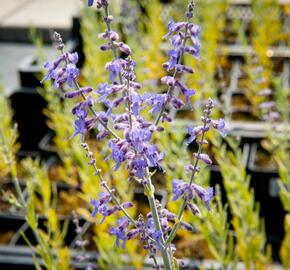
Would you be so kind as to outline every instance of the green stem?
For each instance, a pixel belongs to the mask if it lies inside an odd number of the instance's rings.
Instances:
[[[151,182],[151,179],[150,174],[147,170],[148,182],[148,183],[145,187],[145,195],[147,196],[149,203],[150,208],[154,222],[155,229],[156,231],[160,231],[162,232],[162,229],[158,214],[158,212],[156,202],[154,196],[154,187]],[[171,263],[171,257],[167,247],[165,247],[165,242],[163,234],[163,232],[161,236],[161,241],[160,241],[162,245],[161,252],[165,269],[168,270],[172,270]]]
[[[207,123],[204,120],[203,130],[201,136],[200,144],[199,145],[197,154],[191,176],[189,184],[190,186],[193,182],[194,177],[197,170],[198,163],[200,158],[200,153],[201,155],[203,141],[205,136],[206,128]],[[177,216],[178,222],[175,224],[179,224],[181,222],[182,218],[186,205],[187,204],[186,199],[183,199],[183,201],[178,213],[178,218]],[[169,233],[168,239],[165,244],[166,247],[169,246],[169,245],[175,237],[178,230],[171,230],[170,235]],[[207,115],[205,118],[206,118],[209,116]]]

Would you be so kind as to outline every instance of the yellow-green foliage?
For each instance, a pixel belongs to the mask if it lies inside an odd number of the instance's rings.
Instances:
[[[184,213],[183,220],[191,223],[195,227],[199,229],[201,235],[206,241],[211,255],[226,269],[231,265],[231,269],[235,269],[237,258],[234,251],[234,243],[232,234],[230,233],[227,215],[227,207],[223,207],[221,203],[220,193],[216,192],[214,201],[211,205],[211,212],[206,209],[203,201],[197,199],[195,202],[200,211],[200,215],[194,217],[191,212],[187,211]],[[193,156],[188,153],[185,138],[185,125],[181,125],[174,128],[167,126],[164,132],[157,136],[161,146],[161,148],[171,155],[166,156],[163,162],[163,169],[165,169],[165,174],[167,189],[171,192],[172,189],[171,184],[173,179],[182,179],[186,181],[188,180],[190,176],[184,169],[185,165],[193,161]],[[201,173],[196,174],[194,182],[205,187],[209,185],[209,170],[201,163]],[[175,202],[169,201],[166,208],[177,214],[181,204],[181,199]],[[181,239],[187,239],[191,238],[194,242],[191,233],[189,234],[182,229],[178,234]],[[170,132],[171,129],[178,130],[180,132]]]
[[[288,129],[278,131],[270,127],[267,138],[263,142],[263,147],[273,154],[275,160],[277,165],[279,176],[279,194],[283,207],[287,213],[284,220],[284,238],[281,245],[280,254],[281,260],[283,265],[285,269],[288,269],[290,265],[290,253],[289,255],[290,247],[290,170],[289,166],[290,154],[290,138]]]
[[[228,218],[227,210],[227,206],[223,206],[221,202],[221,195],[218,187],[216,187],[214,200],[211,207],[211,211],[200,207],[201,211],[202,220],[199,226],[201,233],[207,242],[211,253],[216,260],[221,263],[223,269],[236,269],[238,258],[237,254],[235,252],[235,247],[233,234],[230,230],[230,224]]]
[[[283,76],[279,76],[277,77],[273,77],[273,84],[275,89],[274,96],[274,101],[275,101],[278,112],[280,113],[282,122],[289,122],[290,118],[290,98],[289,100],[290,94],[290,90],[287,86],[287,82],[284,86]]]
[[[283,206],[287,213],[285,217],[284,226],[285,233],[280,252],[281,260],[286,270],[290,267],[290,253],[289,255],[290,247],[290,171],[289,167],[290,153],[290,140],[289,135],[284,142],[280,142],[278,150],[274,153],[276,161],[277,161],[280,180],[279,179],[280,198]]]
[[[28,173],[30,179],[27,190],[28,194],[28,199],[26,207],[26,220],[32,230],[37,241],[37,245],[35,246],[31,244],[27,237],[23,234],[24,238],[29,245],[42,259],[47,270],[68,270],[69,268],[70,257],[68,251],[68,249],[65,245],[64,240],[67,230],[68,223],[64,221],[64,225],[61,228],[56,211],[56,203],[51,186],[48,175],[48,171],[46,167],[40,164],[39,160],[34,161],[29,158],[23,161],[23,166]],[[47,231],[45,231],[39,226],[38,217],[40,213],[47,221],[45,225]],[[36,268],[40,269],[39,262],[35,255],[33,256]]]
[[[4,193],[0,189],[1,196],[12,204],[18,207],[24,207],[25,203],[23,195],[18,181],[17,168],[17,163],[16,159],[15,154],[19,148],[19,146],[16,142],[18,135],[17,125],[12,126],[12,112],[10,106],[2,88],[0,88],[0,177],[4,177],[9,173],[16,191],[16,197],[13,195]]]
[[[252,34],[251,39],[254,50],[258,57],[259,62],[264,69],[263,72],[263,76],[266,80],[265,87],[269,87],[271,77],[272,73],[271,70],[272,66],[271,62],[271,58],[269,58],[269,51],[270,47],[276,44],[282,37],[281,31],[280,16],[280,9],[279,4],[277,0],[262,0],[264,1],[257,0],[253,0],[252,3],[253,18],[252,25]]]
[[[290,247],[290,213],[286,214],[284,222],[284,230],[285,230],[284,234],[284,238],[281,245],[280,251],[280,255],[281,261],[283,265],[285,270],[288,269],[289,269],[290,263],[290,257],[289,253]]]
[[[250,189],[250,178],[247,176],[245,166],[243,163],[242,154],[241,150],[237,148],[237,143],[229,139],[228,141],[231,146],[231,150],[226,150],[226,146],[218,147],[215,153],[220,166],[224,184],[231,212],[233,216],[232,222],[237,240],[237,251],[240,258],[245,263],[246,269],[266,269],[267,261],[268,257],[264,256],[265,248],[265,231],[263,222],[259,217],[259,208],[255,202],[253,190]]]
[[[83,84],[91,85],[90,86],[95,88],[97,84],[101,82],[105,82],[107,80],[108,76],[104,66],[108,61],[108,59],[113,58],[113,54],[109,51],[110,52],[102,52],[99,47],[104,43],[97,35],[104,31],[104,25],[101,20],[101,17],[97,16],[101,14],[96,13],[94,9],[84,8],[81,14],[81,32],[83,40],[83,47],[85,56],[85,61],[84,65],[82,69],[83,80]]]
[[[263,89],[271,87],[273,75],[273,69],[271,46],[277,45],[277,42],[282,39],[282,30],[280,20],[280,8],[277,0],[266,0],[262,1],[258,0],[253,0],[252,3],[253,18],[251,26],[251,34],[250,38],[254,51],[254,57],[249,55],[246,59],[246,67],[245,71],[248,77],[246,85],[246,95],[253,106],[253,113],[257,116],[261,117],[261,113],[256,106],[265,101],[265,98],[258,95],[258,92]],[[258,74],[254,71],[258,68],[262,68],[261,72]],[[260,80],[260,84],[256,82]]]
[[[138,63],[136,67],[136,71],[137,77],[141,82],[154,80],[156,83],[162,76],[166,75],[162,68],[162,64],[166,61],[166,56],[161,50],[161,46],[163,41],[162,38],[166,34],[167,28],[166,23],[164,23],[160,14],[162,14],[163,5],[157,0],[144,0],[139,2],[144,9],[146,14],[147,15],[140,13],[139,16],[138,33],[134,33],[136,34],[128,37],[128,42],[132,49],[132,55],[133,59],[138,59]],[[154,91],[157,92],[156,88]]]
[[[11,159],[15,160],[14,159],[15,154],[19,148],[19,145],[15,143],[18,136],[17,126],[13,124],[12,117],[13,117],[11,108],[7,98],[4,93],[4,90],[0,84],[0,129],[1,133],[0,144],[0,177],[5,177],[9,173],[16,173],[11,171],[12,168],[14,172],[16,168],[15,162],[12,162],[12,164],[9,164]]]
[[[74,185],[80,181],[81,192],[77,195],[88,203],[91,198],[97,198],[99,192],[101,191],[99,179],[95,176],[92,166],[88,165],[88,160],[85,151],[81,146],[81,139],[77,137],[69,140],[74,131],[73,117],[70,111],[73,104],[67,100],[61,101],[55,92],[53,98],[49,102],[46,110],[46,114],[49,118],[49,125],[56,133],[55,142],[57,151],[64,165],[62,180]],[[109,154],[100,144],[96,143],[96,139],[92,139],[88,144],[93,145],[94,156],[96,159],[97,165],[102,171],[103,177],[111,184],[116,187],[118,194],[124,202],[132,200],[133,190],[128,188],[127,180],[128,176],[125,170],[120,169],[116,172],[112,172],[113,164],[109,162],[103,162],[104,158]],[[116,259],[110,262],[110,267],[122,269],[122,264],[119,264],[121,252],[115,253],[116,249],[113,244],[108,245],[107,237],[115,239],[108,234],[109,227],[115,225],[117,221],[117,217],[115,215],[110,223],[104,222],[105,229],[100,234],[99,230],[96,237],[99,251],[105,249],[105,253],[110,254]],[[88,211],[78,206],[77,211],[86,218],[91,220]],[[142,258],[137,258],[137,253],[131,252],[137,264],[142,262]],[[137,247],[135,243],[131,243],[130,249],[135,251]],[[104,263],[105,258],[101,257],[99,261]],[[96,220],[100,220],[99,215]]]
[[[196,89],[195,101],[201,100],[205,100],[210,97],[213,99],[217,97],[217,86],[214,79],[218,67],[221,63],[221,57],[216,53],[225,23],[225,13],[227,6],[227,1],[225,0],[218,1],[210,0],[199,1],[196,7],[197,11],[195,12],[196,16],[193,19],[194,23],[199,24],[201,28],[200,40],[201,46],[201,61],[197,61],[191,57],[187,57],[184,59],[186,64],[194,68],[195,74],[187,77],[189,86]]]

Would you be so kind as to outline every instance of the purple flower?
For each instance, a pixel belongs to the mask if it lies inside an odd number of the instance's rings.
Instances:
[[[209,203],[214,194],[213,188],[212,187],[208,187],[208,189],[204,189],[204,188],[198,185],[194,184],[193,183],[191,187],[193,188],[193,189],[197,194],[205,203],[208,210],[210,211],[210,207]]]
[[[143,96],[146,104],[153,107],[152,108],[150,111],[150,113],[155,114],[160,111],[161,111],[163,104],[164,104],[166,95],[164,94],[147,94]]]
[[[200,126],[196,127],[188,127],[188,132],[190,136],[187,142],[187,144],[190,144],[191,143],[196,139],[197,135],[201,133],[202,131],[202,127]]]
[[[95,92],[100,95],[99,101],[102,102],[106,101],[108,95],[111,94],[112,91],[112,87],[107,83],[100,84],[102,83],[98,84],[98,90]]]
[[[89,93],[93,91],[93,89],[89,87],[84,87],[82,88],[78,89],[80,90],[67,92],[65,94],[65,98],[70,98],[68,99],[74,98],[83,94],[85,94]]]
[[[191,35],[195,37],[199,35],[200,34],[200,30],[201,30],[199,25],[191,24],[189,24],[189,27],[188,27],[191,34]]]
[[[129,240],[135,237],[139,234],[141,230],[139,229],[134,229],[130,230],[127,234],[127,240]]]
[[[189,203],[188,201],[187,205],[189,209],[192,213],[194,215],[201,213],[200,212],[196,205],[192,204],[194,203]]]
[[[194,232],[194,228],[192,227],[193,226],[185,222],[181,221],[181,226],[187,230],[187,231]]]
[[[205,164],[210,165],[212,164],[212,160],[210,158],[207,154],[203,153],[197,154],[199,153],[194,153],[195,158],[196,158],[200,160],[205,163]]]
[[[182,43],[184,37],[182,33],[179,32],[179,33],[173,36],[171,40],[172,45],[175,47],[180,46]]]
[[[168,69],[169,68],[170,69],[175,68],[173,67],[177,64],[179,56],[180,56],[179,50],[177,49],[172,49],[170,50],[169,50],[168,54],[170,58],[169,65]]]
[[[210,124],[215,128],[219,130],[223,138],[224,137],[226,136],[228,131],[227,131],[224,119],[219,119],[218,121],[214,120],[213,121],[212,119]]]
[[[88,114],[87,108],[93,106],[93,100],[91,96],[88,96],[84,101],[79,103],[72,108],[72,114],[73,114],[80,118],[86,118]]]
[[[172,184],[172,188],[173,196],[172,200],[175,201],[180,197],[183,195],[190,209],[193,213],[194,214],[196,214],[200,211],[190,202],[193,198],[193,193],[196,193],[205,203],[208,210],[210,210],[209,202],[213,196],[213,189],[214,188],[210,187],[207,189],[205,189],[200,186],[196,184],[192,184],[189,186],[190,185],[182,180],[174,179],[173,178]]]
[[[196,58],[198,60],[200,60],[200,56],[199,54],[200,50],[200,46],[196,45],[197,46],[186,46],[184,47],[184,51]]]
[[[125,159],[124,160],[124,155],[123,151],[121,151],[115,143],[114,144],[112,140],[110,140],[109,143],[109,147],[110,147],[112,151],[112,155],[111,153],[110,158],[112,158],[115,162],[116,164],[114,169],[115,171],[119,168],[121,164]]]
[[[111,82],[114,82],[116,78],[116,77],[122,70],[122,61],[124,61],[125,60],[118,59],[116,60],[114,60],[106,64],[106,66],[105,66],[108,71],[109,69],[110,74],[110,77],[109,78]]]
[[[191,67],[180,64],[176,64],[175,66],[176,72],[181,73],[186,72],[192,74],[194,73],[193,69]]]
[[[185,27],[187,23],[185,22],[181,22],[175,23],[175,22],[171,20],[168,24],[168,30],[169,30],[167,34],[164,37],[164,39],[167,39],[171,34],[180,30],[184,27]]]
[[[124,42],[118,42],[120,43],[115,42],[115,44],[119,49],[120,51],[128,55],[130,55],[131,51],[130,47],[126,44],[122,43]]]
[[[189,103],[189,98],[195,94],[195,90],[191,89],[188,89],[183,83],[178,80],[176,80],[176,85],[180,90],[180,91],[186,98],[186,102]]]
[[[116,237],[115,245],[118,247],[119,247],[120,241],[123,241],[122,246],[123,250],[125,248],[125,244],[127,239],[126,232],[128,228],[129,224],[129,219],[128,221],[127,217],[123,217],[118,220],[116,228],[115,227],[111,227],[110,229],[110,233],[111,235],[115,235]]]
[[[148,159],[150,163],[150,166],[155,167],[153,166],[158,166],[159,168],[159,162],[164,159],[165,154],[163,152],[159,153],[158,150],[157,145],[149,145],[146,150],[145,152],[146,156]]]
[[[79,75],[79,69],[74,65],[76,64],[67,64],[66,69],[67,77],[67,81],[68,85],[72,88],[75,87],[74,79]]]
[[[98,196],[98,200],[92,199],[91,198],[90,203],[93,207],[93,210],[91,216],[94,218],[99,211],[99,207],[100,208],[105,206],[106,208],[111,200],[111,195],[107,192],[100,192]]]
[[[93,5],[94,1],[95,0],[88,0],[88,5],[89,7]]]
[[[71,136],[74,137],[79,134],[81,135],[82,139],[82,141],[84,141],[85,133],[87,132],[86,123],[85,119],[83,118],[79,118],[75,120],[74,125],[75,131],[73,135]]]
[[[146,161],[147,160],[140,158],[142,159],[136,159],[133,161],[131,166],[136,170],[136,176],[140,179],[144,178],[145,169],[149,166],[148,165]]]
[[[269,102],[264,102],[258,105],[260,106],[257,106],[261,109],[270,109],[274,107],[275,107],[276,103],[273,101],[267,101]]]
[[[67,60],[67,62],[71,64],[75,64],[77,63],[79,59],[78,54],[79,53],[75,52],[73,53],[66,53],[65,56]]]
[[[185,105],[183,101],[180,99],[174,96],[171,96],[170,99],[170,104],[176,109],[180,109]]]
[[[227,135],[227,130],[226,128],[224,119],[219,119],[218,124],[218,128],[223,138],[224,137]]]
[[[154,231],[152,234],[153,239],[155,240],[159,249],[163,248],[162,247],[161,239],[162,237],[162,231]]]
[[[41,82],[45,81],[49,79],[54,79],[55,74],[57,73],[57,69],[61,63],[64,59],[64,57],[62,54],[58,59],[51,63],[50,63],[46,61],[44,64],[44,68],[48,69],[47,70],[47,73],[44,78],[43,78]]]
[[[131,143],[134,148],[138,153],[143,152],[145,147],[147,147],[147,143],[149,143],[151,139],[152,135],[152,131],[151,133],[148,129],[133,129],[126,134],[126,138],[127,142]]]
[[[173,196],[172,200],[175,201],[181,196],[183,195],[185,191],[188,187],[188,184],[181,180],[177,179],[173,179],[172,184],[172,188]]]

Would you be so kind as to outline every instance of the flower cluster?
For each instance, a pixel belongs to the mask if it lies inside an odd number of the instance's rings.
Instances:
[[[62,53],[62,54],[59,58],[54,61],[50,63],[49,62],[45,62],[44,66],[47,70],[47,74],[46,75],[41,82],[51,79],[54,81],[53,85],[56,89],[62,86],[66,83],[70,86],[69,87],[73,88],[75,87],[74,83],[74,79],[79,75],[79,70],[76,66],[76,65],[78,61],[78,55],[75,51],[74,53]],[[61,51],[63,50],[63,45],[64,47],[60,34],[59,34],[55,32],[54,35],[54,40],[55,40],[57,44],[57,48]]]
[[[207,209],[210,210],[210,206],[209,203],[211,199],[213,196],[213,188],[211,187],[207,188],[209,189],[204,189],[204,188],[196,184],[190,184],[183,181],[182,180],[174,179],[172,182],[173,197],[173,201],[176,201],[179,197],[183,197],[186,201],[189,208],[193,214],[199,213],[198,212],[198,208],[191,202],[194,198],[194,194],[198,194],[199,198],[203,200],[206,205]]]
[[[98,212],[103,216],[103,220],[102,218],[101,223],[105,220],[106,217],[111,215],[119,211],[121,211],[121,208],[127,209],[133,206],[133,203],[131,202],[125,202],[120,205],[115,205],[110,207],[109,204],[112,200],[111,194],[107,192],[103,192],[99,194],[99,196],[98,200],[93,199],[92,198],[90,202],[93,207],[93,211],[91,215],[93,217],[95,217],[96,216]]]
[[[125,215],[119,219],[116,226],[110,229],[110,233],[116,237],[116,245],[124,247],[127,240],[137,237],[141,239],[144,249],[148,250],[154,261],[156,268],[158,268],[155,258],[157,251],[161,251],[166,269],[171,269],[170,258],[176,249],[171,243],[176,233],[177,228],[181,227],[190,231],[194,230],[191,225],[182,221],[182,214],[186,205],[194,214],[198,213],[198,209],[192,202],[195,194],[201,198],[210,210],[209,203],[213,195],[213,188],[205,189],[193,183],[194,174],[200,170],[197,162],[202,161],[209,165],[212,163],[208,155],[202,152],[202,145],[207,143],[203,135],[212,127],[219,130],[223,137],[227,135],[224,120],[212,120],[210,116],[213,105],[212,100],[208,99],[202,119],[203,125],[189,128],[190,137],[188,143],[195,141],[200,145],[198,151],[194,153],[195,163],[186,166],[187,170],[193,172],[189,184],[182,180],[173,180],[173,200],[183,197],[184,203],[177,216],[161,206],[154,198],[154,188],[151,181],[150,167],[160,167],[165,154],[159,151],[157,144],[153,143],[154,132],[161,132],[165,129],[158,122],[173,121],[166,113],[166,106],[170,105],[179,110],[184,105],[183,98],[189,103],[190,97],[195,94],[195,90],[188,88],[179,78],[181,73],[193,74],[193,69],[182,64],[182,58],[185,53],[199,59],[200,44],[198,37],[200,30],[199,26],[189,22],[193,15],[194,1],[190,1],[186,14],[188,22],[169,22],[168,29],[165,39],[170,38],[173,48],[169,52],[169,61],[163,64],[163,68],[169,73],[161,79],[161,83],[167,85],[168,89],[166,94],[147,93],[140,95],[141,84],[136,82],[135,69],[136,63],[130,58],[131,50],[128,45],[120,41],[119,35],[111,29],[112,16],[108,14],[108,0],[88,0],[88,7],[96,4],[96,8],[104,10],[104,21],[107,27],[106,31],[98,35],[104,42],[99,49],[103,51],[112,50],[114,57],[105,67],[109,73],[109,81],[98,84],[97,89],[79,86],[77,80],[79,72],[76,66],[78,58],[76,53],[65,53],[63,44],[60,35],[56,33],[54,37],[61,55],[57,60],[51,63],[46,63],[47,73],[43,80],[54,79],[54,87],[61,87],[65,82],[73,89],[64,94],[67,99],[78,98],[78,102],[72,109],[72,113],[75,117],[75,130],[73,136],[80,134],[84,142],[86,132],[94,128],[98,129],[97,139],[103,139],[110,136],[108,146],[111,151],[109,158],[115,162],[114,170],[118,170],[123,163],[129,172],[129,180],[134,180],[143,185],[145,194],[148,198],[151,210],[144,219],[141,214],[136,222],[126,211],[134,205],[130,202],[120,202],[101,175],[101,171],[97,168],[95,159],[87,144],[82,143],[89,159],[89,164],[95,169],[95,175],[100,178],[101,185],[106,191],[100,193],[97,200],[92,199],[91,204],[93,208],[92,217],[95,217],[98,213],[103,216],[101,223],[107,217],[120,211]],[[145,118],[146,111],[157,115],[155,123]],[[95,112],[94,107],[95,102],[103,104],[104,111]],[[174,89],[179,89],[179,95],[174,95]],[[200,135],[201,139],[197,140]]]
[[[158,249],[164,248],[161,242],[161,236],[165,234],[165,236],[169,234],[173,227],[169,225],[174,223],[177,217],[174,213],[171,212],[166,209],[162,208],[158,201],[156,201],[157,206],[158,210],[158,215],[160,218],[161,230],[156,230],[151,211],[147,215],[147,222],[142,215],[139,215],[138,221],[136,223],[133,228],[129,228],[130,226],[130,221],[125,217],[120,218],[118,222],[117,221],[117,226],[110,229],[110,233],[116,236],[116,241],[115,243],[118,247],[122,239],[122,247],[125,248],[125,242],[139,236],[144,245],[144,249],[149,250],[152,255],[156,255]],[[193,232],[194,228],[189,224],[182,221],[180,225],[183,228],[189,231]],[[172,252],[176,251],[174,245],[170,246]]]

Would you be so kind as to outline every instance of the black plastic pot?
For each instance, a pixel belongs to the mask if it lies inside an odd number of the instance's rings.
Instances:
[[[43,113],[43,109],[47,107],[47,103],[41,95],[33,88],[21,88],[16,91],[10,95],[9,99],[10,99],[11,106],[14,112],[13,120],[17,123],[18,127],[19,135],[18,141],[20,142],[21,146],[20,150],[28,152],[31,151],[35,151],[39,152],[38,144],[41,139],[49,130],[46,124],[46,117]]]
[[[269,161],[271,153],[267,153],[259,144],[256,143],[251,145],[250,155],[248,168],[251,175],[251,182],[254,189],[255,193],[256,200],[260,203],[260,212],[261,216],[265,218],[266,231],[268,240],[272,246],[274,258],[276,259],[280,258],[278,253],[281,242],[283,238],[284,230],[284,218],[286,213],[279,198],[278,173],[276,165],[262,166],[257,164],[257,160],[259,159],[259,153],[264,155],[268,155]]]

